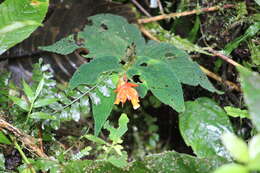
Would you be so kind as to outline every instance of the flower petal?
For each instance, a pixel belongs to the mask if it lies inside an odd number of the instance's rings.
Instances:
[[[127,81],[126,74],[123,78],[119,79],[117,87],[115,91],[117,94],[116,99],[114,103],[115,104],[119,104],[121,101],[123,105],[126,101],[127,100],[131,101],[132,104],[134,109],[136,109],[140,107],[139,103],[139,99],[138,92],[133,88],[131,87],[136,87],[139,85],[132,83],[128,83]]]

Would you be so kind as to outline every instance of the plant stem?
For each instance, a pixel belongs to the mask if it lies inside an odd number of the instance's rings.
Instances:
[[[66,105],[59,110],[57,110],[51,114],[54,114],[63,110],[70,106],[79,100],[84,96],[89,93],[89,92],[93,90],[97,87],[99,83],[96,84],[96,85],[92,87],[87,91],[81,95],[77,98],[75,99],[67,105]]]
[[[31,104],[30,102],[30,108],[26,118],[25,124],[27,124],[27,123],[29,119],[29,117],[31,113],[33,108],[34,100],[33,100]]]
[[[23,151],[16,141],[17,140],[13,137],[11,137],[12,140],[14,144],[16,149],[17,149],[25,163],[29,165],[31,165],[30,161],[28,159]],[[33,167],[30,167],[30,170],[33,172],[31,173],[36,173],[36,172]]]

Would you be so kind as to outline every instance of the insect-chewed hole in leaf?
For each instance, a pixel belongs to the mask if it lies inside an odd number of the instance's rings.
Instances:
[[[80,48],[76,50],[76,53],[81,56],[87,55],[89,52],[86,48]]]
[[[103,23],[99,26],[104,30],[108,30],[108,26],[105,24]]]
[[[120,64],[125,65],[126,63],[126,62],[122,60],[121,59]]]
[[[92,26],[93,25],[93,21],[89,19],[87,19],[87,24],[88,26]]]
[[[135,83],[142,83],[141,79],[140,81],[140,76],[138,75],[134,75],[132,78]]]
[[[166,87],[170,87],[168,85],[164,85]]]
[[[94,59],[92,58],[85,58],[87,63],[88,63]]]
[[[140,66],[145,67],[149,66],[148,65],[147,63],[143,63],[141,64],[140,65]]]

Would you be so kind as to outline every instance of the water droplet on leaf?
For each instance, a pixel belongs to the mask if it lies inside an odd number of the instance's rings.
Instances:
[[[99,104],[101,100],[100,99],[97,95],[96,93],[90,93],[90,97],[92,101],[95,105]]]
[[[110,96],[110,92],[108,88],[105,86],[99,86],[98,88],[101,93],[106,97],[109,97]]]

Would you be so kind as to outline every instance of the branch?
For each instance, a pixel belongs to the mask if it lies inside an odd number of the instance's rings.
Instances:
[[[225,61],[237,67],[244,67],[242,65],[236,62],[230,58],[223,54],[217,51],[212,49],[213,48],[210,48],[206,49],[214,55],[219,57]]]
[[[138,21],[139,24],[143,23],[147,23],[161,20],[166,19],[179,17],[184,16],[206,12],[216,11],[221,9],[232,8],[236,6],[233,4],[227,4],[223,6],[216,6],[205,8],[193,10],[189,11],[173,13],[160,15],[153,17],[148,18],[140,19]]]
[[[44,158],[48,158],[48,156],[44,153],[42,151],[36,144],[38,142],[36,142],[37,140],[33,137],[28,135],[19,129],[13,126],[9,123],[1,118],[0,119],[0,130],[4,129],[11,133],[15,136],[16,136],[19,141],[20,141],[33,152],[40,157]]]
[[[138,9],[143,12],[146,16],[151,17],[151,16],[139,3],[135,0],[131,0],[133,4],[134,4],[138,7],[136,8],[140,8]]]
[[[214,73],[210,71],[204,67],[200,65],[201,70],[205,73],[205,74],[213,79],[214,79],[219,82],[223,83],[231,89],[233,89],[239,92],[241,92],[241,88],[236,84],[230,81],[222,79],[221,77]]]

